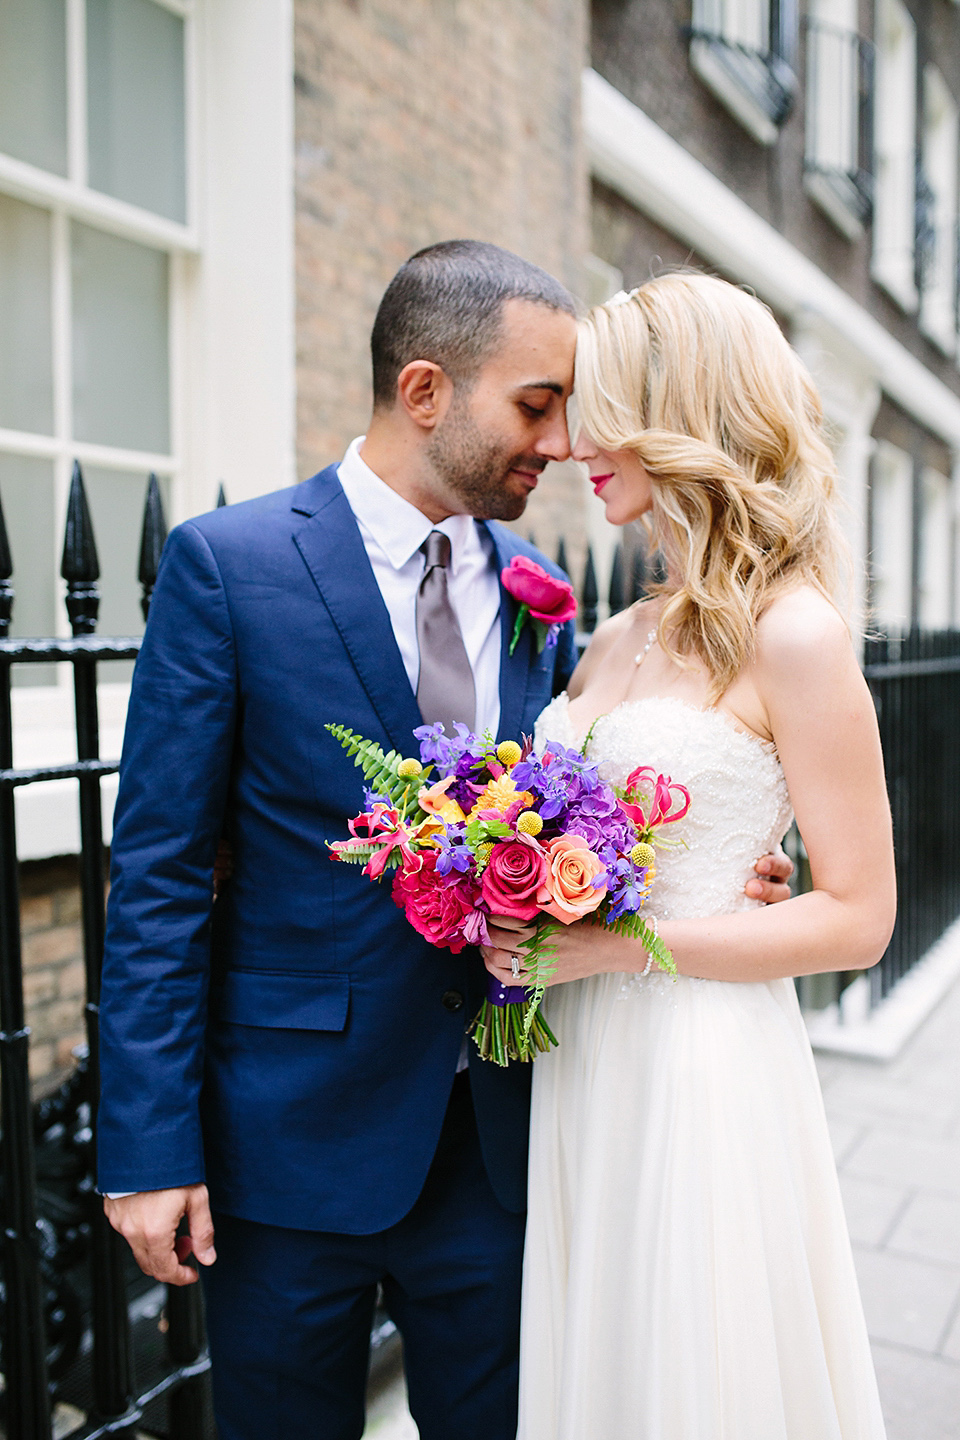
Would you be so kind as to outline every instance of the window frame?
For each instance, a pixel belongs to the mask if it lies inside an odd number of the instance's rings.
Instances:
[[[875,84],[873,43],[850,24],[827,19],[815,8],[805,17],[806,41],[806,92],[804,174],[804,190],[849,241],[860,238],[872,218],[874,191],[873,120]],[[828,73],[825,77],[822,64],[830,47],[836,47],[835,67],[850,67],[845,77],[848,85],[850,145],[846,166],[829,155],[836,134],[830,133],[831,119],[840,114],[832,102]]]
[[[50,584],[55,584],[73,460],[85,466],[143,474],[144,480],[152,470],[175,486],[183,466],[184,416],[185,284],[186,266],[200,254],[198,177],[197,0],[150,0],[184,20],[184,115],[187,223],[180,223],[94,190],[87,184],[86,81],[86,0],[66,0],[67,176],[58,176],[0,151],[0,194],[42,209],[49,217],[51,230],[51,320],[53,367],[53,427],[50,436],[0,427],[0,453],[52,460],[54,480],[54,552],[51,556]],[[169,257],[167,322],[170,410],[170,440],[168,452],[160,453],[76,439],[73,434],[72,293],[70,227],[73,221],[164,253]],[[70,633],[63,606],[55,607],[57,634]],[[69,667],[58,667],[58,687],[70,683]]]

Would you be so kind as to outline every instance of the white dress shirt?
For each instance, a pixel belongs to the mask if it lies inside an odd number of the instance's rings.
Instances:
[[[426,561],[420,549],[432,529],[440,529],[451,541],[451,555],[448,571],[448,594],[462,633],[465,649],[474,677],[476,700],[475,730],[479,733],[488,728],[495,737],[500,717],[499,673],[500,669],[500,588],[493,545],[487,532],[469,515],[452,515],[436,525],[376,475],[359,454],[365,436],[351,442],[337,473],[356,520],[379,588],[391,620],[393,631],[410,684],[416,695],[420,663],[416,624],[416,600]]]

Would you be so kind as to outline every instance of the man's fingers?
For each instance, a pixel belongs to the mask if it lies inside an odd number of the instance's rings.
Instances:
[[[109,1221],[129,1244],[137,1263],[143,1272],[163,1282],[181,1286],[195,1283],[198,1277],[195,1268],[182,1263],[191,1250],[203,1264],[212,1264],[216,1257],[213,1247],[213,1228],[206,1185],[199,1183],[191,1186],[137,1193],[114,1200],[105,1199],[105,1212]],[[190,1234],[177,1241],[177,1229],[184,1214],[188,1217]]]
[[[790,890],[788,884],[757,879],[751,879],[745,887],[746,893],[750,898],[758,900],[765,904],[775,904],[790,898]]]
[[[786,882],[792,875],[795,867],[790,859],[781,848],[777,851],[763,856],[757,862],[755,868],[760,875],[774,882]]]
[[[144,1273],[162,1282],[181,1286],[195,1282],[197,1275],[194,1269],[181,1263],[175,1244],[174,1234],[167,1229],[162,1232],[140,1231],[128,1233],[126,1228],[121,1225],[120,1232],[128,1240],[136,1262]]]
[[[189,1237],[193,1253],[201,1264],[210,1265],[216,1261],[216,1253],[214,1247],[214,1229],[209,1204],[209,1196],[205,1184],[191,1188],[188,1196],[186,1213],[189,1225]]]

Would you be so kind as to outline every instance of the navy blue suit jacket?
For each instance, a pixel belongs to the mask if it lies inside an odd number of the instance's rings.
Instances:
[[[385,1229],[408,1212],[420,1192],[437,1143],[465,1027],[483,997],[484,971],[475,949],[455,955],[424,943],[392,902],[390,889],[331,859],[325,843],[346,836],[346,820],[363,807],[362,775],[323,726],[337,720],[385,746],[416,754],[412,732],[421,718],[352,512],[332,466],[299,486],[196,518],[174,529],[167,542],[131,692],[116,813],[101,1009],[101,1094],[98,1129],[99,1186],[104,1191],[155,1189],[207,1180],[215,1209],[267,1224],[359,1234]],[[499,1068],[471,1056],[471,1080],[483,1153],[494,1190],[508,1210],[524,1207],[530,1066]],[[501,591],[501,738],[518,738],[568,678],[576,658],[572,624],[539,656],[527,626],[512,658],[508,654],[516,603]],[[225,830],[234,846],[234,873],[211,914],[211,873],[217,842]],[[500,568],[521,553],[562,574],[505,527],[489,523]]]

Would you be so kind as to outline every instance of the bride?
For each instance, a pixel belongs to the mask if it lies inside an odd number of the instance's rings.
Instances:
[[[844,554],[831,505],[836,476],[812,382],[765,307],[729,283],[699,275],[671,273],[594,309],[580,325],[576,385],[583,431],[575,449],[615,525],[649,515],[669,576],[653,597],[599,628],[570,683],[538,721],[537,740],[582,745],[614,784],[645,764],[688,786],[693,802],[679,830],[685,846],[661,850],[650,906],[681,973],[677,982],[651,968],[639,942],[581,921],[558,937],[559,965],[545,1010],[560,1046],[535,1064],[523,1302],[520,1440],[882,1440],[884,1428],[817,1076],[791,976],[872,966],[890,939],[895,907],[891,830],[874,709],[834,596]],[[813,891],[766,909],[742,897],[755,858],[779,843],[794,811],[810,859]],[[484,955],[488,967],[509,983],[518,934],[499,927]]]

